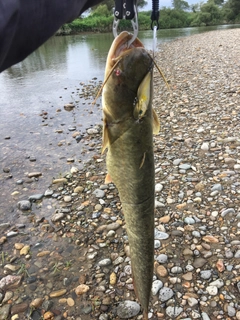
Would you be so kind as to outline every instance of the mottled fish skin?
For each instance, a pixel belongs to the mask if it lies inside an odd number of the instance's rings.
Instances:
[[[104,122],[103,149],[108,148],[107,157],[107,165],[108,173],[118,189],[125,219],[130,248],[131,262],[135,292],[144,312],[144,319],[148,319],[148,308],[153,276],[154,242],[154,190],[155,184],[153,142],[153,126],[160,128],[152,107],[152,71],[153,63],[151,58],[138,39],[130,48],[125,51],[118,50],[118,54],[114,56],[114,47],[120,47],[117,37],[110,50],[107,62],[105,77],[107,77],[113,64],[119,61],[105,85],[103,91],[103,118]],[[119,35],[122,41],[121,46],[126,48],[126,43],[130,36],[125,32]],[[141,112],[141,106],[137,109],[137,104],[141,99],[145,104],[143,114]],[[140,110],[139,117],[136,117],[136,110]]]

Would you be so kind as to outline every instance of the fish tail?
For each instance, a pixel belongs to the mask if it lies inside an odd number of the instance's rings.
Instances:
[[[144,310],[143,313],[143,320],[148,320],[148,310]]]

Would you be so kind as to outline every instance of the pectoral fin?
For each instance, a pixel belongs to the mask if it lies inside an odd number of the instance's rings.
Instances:
[[[153,134],[158,134],[160,130],[160,123],[157,115],[154,109],[152,109],[153,121]]]
[[[133,114],[135,119],[141,119],[145,114],[147,110],[149,104],[151,92],[151,81],[152,75],[149,71],[141,83],[138,89],[137,96],[137,102],[134,109]]]
[[[106,177],[105,178],[105,184],[109,184],[109,183],[113,182],[111,176],[107,173]]]

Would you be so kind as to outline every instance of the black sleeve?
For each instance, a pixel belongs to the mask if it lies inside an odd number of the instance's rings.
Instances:
[[[0,73],[12,65],[19,62],[25,58],[42,44],[56,32],[63,24],[71,21],[80,15],[84,11],[102,1],[100,0],[0,0]]]

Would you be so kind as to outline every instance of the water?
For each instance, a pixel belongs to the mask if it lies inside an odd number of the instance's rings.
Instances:
[[[101,111],[100,104],[93,107],[91,103],[96,93],[91,93],[88,100],[80,98],[79,93],[95,79],[93,84],[97,85],[103,78],[107,53],[112,42],[113,38],[112,34],[94,34],[78,35],[52,38],[22,62],[12,67],[0,74],[0,129],[1,135],[0,146],[1,150],[0,157],[1,168],[6,167],[10,169],[10,174],[0,172],[0,184],[1,190],[0,213],[4,221],[9,205],[15,206],[15,202],[22,198],[26,198],[26,194],[22,192],[14,199],[9,195],[17,190],[16,183],[17,179],[25,179],[27,172],[36,171],[43,172],[43,176],[38,183],[30,185],[31,193],[44,192],[53,176],[57,176],[69,169],[66,159],[71,156],[77,163],[81,157],[82,143],[77,144],[68,128],[74,125],[81,134],[85,134],[85,129],[101,122]],[[193,28],[162,30],[158,31],[158,44],[178,38],[212,30],[239,27],[230,25],[204,28]],[[139,37],[148,49],[152,49],[152,31],[139,32]],[[76,107],[72,112],[66,112],[62,106],[72,101]],[[34,156],[37,161],[29,162],[29,156]],[[62,134],[57,133],[55,129],[63,129]]]

